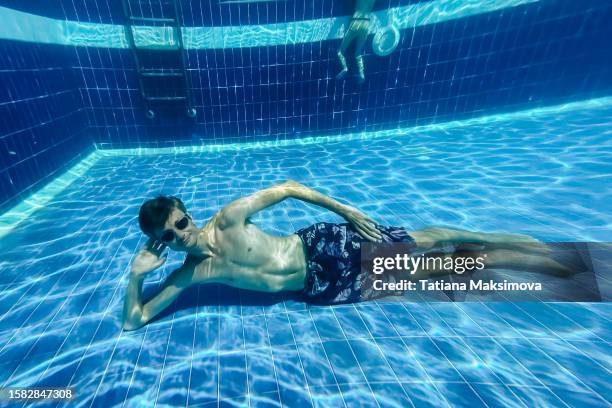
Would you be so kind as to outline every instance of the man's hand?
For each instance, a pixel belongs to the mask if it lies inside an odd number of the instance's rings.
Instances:
[[[133,275],[140,276],[144,275],[160,267],[167,259],[167,255],[161,256],[162,252],[166,246],[165,244],[152,238],[150,238],[136,256],[133,261],[131,267],[131,272]]]
[[[375,242],[381,240],[382,236],[376,226],[377,223],[357,209],[347,205],[343,205],[343,209],[338,213],[349,222],[358,233],[368,240]]]

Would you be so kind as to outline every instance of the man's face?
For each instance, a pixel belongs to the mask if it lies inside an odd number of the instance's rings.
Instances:
[[[177,208],[173,208],[170,213],[168,218],[165,223],[163,228],[156,229],[154,238],[165,243],[170,249],[177,251],[186,251],[197,244],[197,237],[199,230],[195,225],[189,216],[187,216],[184,212]]]

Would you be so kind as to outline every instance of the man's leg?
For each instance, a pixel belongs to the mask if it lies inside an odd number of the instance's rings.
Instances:
[[[528,253],[549,254],[551,249],[543,243],[527,235],[473,232],[465,230],[442,227],[432,227],[410,232],[418,247],[422,249],[429,249],[438,246],[449,244],[456,246],[463,244],[474,244],[483,246],[487,249],[491,250],[496,249],[501,249],[523,251]]]
[[[552,249],[545,244],[527,235],[514,234],[483,233],[449,228],[434,227],[411,232],[409,233],[415,240],[417,247],[421,249],[431,249],[449,244],[455,246],[455,252],[451,255],[455,257],[459,256],[482,257],[486,254],[485,263],[486,268],[504,268],[547,273],[559,276],[567,276],[575,273],[569,267],[565,266],[550,258]],[[434,271],[430,270],[420,272],[426,275],[437,275],[447,273],[447,271]]]
[[[429,255],[424,261],[428,267],[419,267],[411,277],[411,279],[426,279],[430,277],[443,276],[451,274],[453,272],[443,268],[444,261],[440,260],[447,257],[458,258],[470,258],[475,259],[479,257],[483,260],[485,269],[501,268],[519,271],[539,272],[556,276],[564,277],[572,275],[574,271],[568,267],[563,265],[544,255],[533,253],[527,254],[523,252],[512,250],[496,249],[488,251],[458,251],[451,254],[438,253]],[[432,260],[432,258],[440,258],[437,262]],[[467,274],[471,273],[473,269],[465,272]]]
[[[539,272],[563,277],[572,275],[574,271],[567,267],[546,256],[533,253],[526,253],[519,251],[499,249],[485,252],[481,255],[486,255],[484,263],[486,268],[503,268],[521,271],[528,271]]]

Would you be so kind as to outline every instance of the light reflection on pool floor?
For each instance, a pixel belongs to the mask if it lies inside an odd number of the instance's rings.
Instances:
[[[216,285],[191,287],[155,322],[136,332],[121,332],[120,321],[129,261],[143,241],[135,219],[140,202],[160,192],[181,196],[197,221],[203,221],[228,201],[291,177],[362,209],[384,224],[401,224],[413,229],[431,225],[445,225],[478,230],[529,233],[543,240],[612,241],[609,185],[612,178],[612,107],[603,106],[493,124],[481,123],[444,132],[434,129],[401,137],[223,152],[151,156],[102,157],[76,182],[0,240],[2,278],[0,282],[0,378],[4,386],[76,386],[76,406],[148,406],[217,405],[219,399],[234,405],[398,406],[604,406],[612,401],[610,382],[610,306],[606,303],[513,303],[373,302],[332,307],[309,307],[283,295],[269,296]],[[252,219],[270,233],[288,233],[319,220],[339,220],[331,213],[293,201],[286,201]],[[163,277],[182,260],[172,255],[165,267],[148,278],[144,293],[155,291]],[[603,276],[599,280],[603,288],[610,278]]]

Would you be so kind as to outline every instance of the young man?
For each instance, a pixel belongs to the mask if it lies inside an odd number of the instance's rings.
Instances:
[[[139,220],[140,228],[150,238],[132,262],[123,315],[123,328],[128,331],[141,327],[174,301],[183,290],[194,284],[217,282],[240,288],[266,292],[299,291],[307,303],[332,304],[361,301],[384,295],[362,290],[364,277],[360,270],[360,244],[367,241],[403,242],[416,250],[427,250],[443,244],[463,245],[478,245],[487,250],[486,266],[497,266],[525,268],[545,268],[559,274],[567,274],[568,270],[547,257],[548,248],[531,237],[518,235],[477,233],[447,228],[430,228],[409,233],[404,228],[381,226],[358,210],[333,199],[294,181],[287,181],[232,202],[216,214],[201,229],[194,224],[183,203],[176,197],[161,197],[145,202],[140,209]],[[283,237],[268,235],[256,227],[249,219],[251,215],[291,197],[323,207],[340,215],[349,223],[342,224],[318,223]],[[144,276],[162,265],[166,258],[160,254],[166,246],[173,250],[188,253],[185,263],[169,275],[158,294],[143,305],[141,295]],[[418,270],[416,276],[420,278],[449,271]]]

